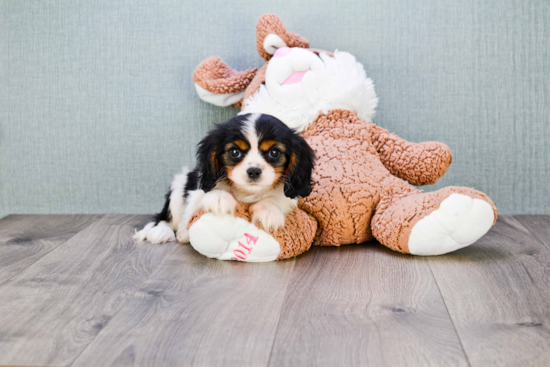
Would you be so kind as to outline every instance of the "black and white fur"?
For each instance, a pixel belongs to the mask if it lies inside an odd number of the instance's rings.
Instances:
[[[197,167],[191,172],[184,168],[182,173],[176,175],[166,196],[166,201],[162,211],[140,231],[135,234],[134,239],[159,244],[177,239],[181,243],[189,242],[187,224],[192,214],[199,208],[215,215],[233,214],[238,201],[251,204],[252,221],[267,230],[275,230],[284,225],[286,214],[296,206],[296,197],[307,197],[312,191],[311,176],[315,158],[312,150],[303,138],[276,118],[262,114],[249,114],[237,116],[224,123],[217,125],[199,144],[197,150]]]

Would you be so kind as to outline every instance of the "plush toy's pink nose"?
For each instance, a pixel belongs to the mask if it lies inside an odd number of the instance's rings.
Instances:
[[[274,55],[274,57],[282,57],[288,54],[292,49],[288,47],[282,47],[277,49]]]

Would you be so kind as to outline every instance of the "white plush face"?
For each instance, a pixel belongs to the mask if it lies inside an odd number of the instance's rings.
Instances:
[[[314,88],[319,86],[320,76],[326,73],[325,65],[319,56],[312,52],[302,48],[291,48],[285,47],[277,50],[271,60],[266,71],[266,78],[265,85],[271,97],[279,101],[307,99],[315,94],[310,93]]]
[[[374,115],[378,100],[371,79],[367,77],[362,65],[349,53],[336,51],[332,57],[323,52],[318,55],[308,49],[281,47],[275,52],[266,69],[265,84],[261,85],[258,91],[244,102],[242,113],[259,113],[268,114],[276,117],[290,127],[302,132],[321,115],[333,109],[344,109],[356,112],[361,119],[370,121]]]

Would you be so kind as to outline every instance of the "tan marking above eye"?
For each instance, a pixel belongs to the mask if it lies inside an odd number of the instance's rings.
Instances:
[[[268,150],[277,143],[275,140],[265,140],[260,143],[259,148],[262,151],[266,151]]]
[[[266,140],[261,143],[260,144],[259,149],[264,152],[268,151],[272,148],[276,148],[282,152],[286,152],[286,149],[284,145],[274,140]]]
[[[249,149],[249,144],[242,140],[236,140],[238,141],[234,141],[233,143],[242,150],[245,151]]]

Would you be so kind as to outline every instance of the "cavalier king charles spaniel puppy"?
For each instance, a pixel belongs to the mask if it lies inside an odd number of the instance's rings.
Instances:
[[[311,176],[315,158],[314,153],[305,140],[301,136],[274,117],[262,114],[248,114],[237,116],[224,123],[218,125],[199,143],[197,151],[197,167],[191,173],[184,168],[183,172],[175,176],[162,211],[140,231],[135,234],[134,239],[159,244],[177,239],[180,243],[189,243],[187,224],[192,214],[199,208],[215,215],[233,214],[238,202],[251,203],[252,221],[267,230],[276,230],[284,225],[286,216],[297,204],[296,197],[307,197],[312,191]]]

